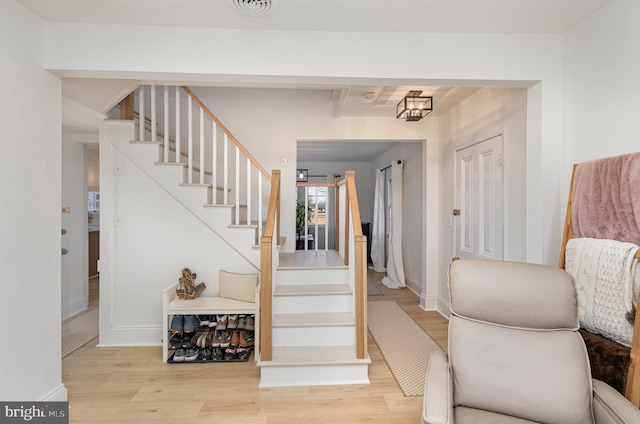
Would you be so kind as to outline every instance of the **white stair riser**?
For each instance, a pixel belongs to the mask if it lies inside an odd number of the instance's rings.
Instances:
[[[283,269],[281,268],[277,270],[277,284],[280,285],[317,284],[348,284],[348,269],[342,269]]]
[[[316,326],[312,327],[273,327],[273,347],[298,346],[353,346],[355,343],[355,326],[323,326],[319,327]]]
[[[273,300],[273,314],[286,313],[305,313],[328,312],[351,312],[353,309],[353,302],[352,295],[320,295],[316,296],[275,296]]]
[[[312,365],[290,366],[280,367],[276,366],[262,367],[259,387],[277,387],[300,386],[323,385],[364,384],[369,384],[368,373],[368,364],[347,364],[343,365]]]

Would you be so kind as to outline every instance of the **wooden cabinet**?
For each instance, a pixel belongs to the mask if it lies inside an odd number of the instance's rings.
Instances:
[[[100,242],[100,231],[90,231],[88,234],[88,277],[90,278],[99,275],[98,268],[98,260],[100,256],[100,250],[99,252]]]

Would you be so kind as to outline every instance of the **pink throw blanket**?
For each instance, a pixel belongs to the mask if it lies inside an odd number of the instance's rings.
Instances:
[[[588,237],[602,239],[608,239],[634,243],[640,245],[640,152],[591,161],[578,164],[575,171],[572,204],[572,228],[576,237]]]

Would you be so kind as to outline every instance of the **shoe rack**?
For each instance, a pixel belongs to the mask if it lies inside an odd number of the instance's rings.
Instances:
[[[219,297],[206,297],[201,296],[194,299],[179,299],[176,295],[177,282],[163,290],[163,363],[189,363],[194,362],[205,363],[246,361],[251,357],[251,351],[245,359],[238,359],[236,354],[233,359],[224,359],[226,347],[222,347],[223,355],[222,359],[214,359],[213,351],[210,359],[205,355],[203,360],[202,349],[195,345],[195,349],[200,349],[200,355],[194,360],[185,361],[181,360],[177,361],[174,360],[175,349],[171,348],[171,335],[171,322],[176,315],[212,316],[223,315],[235,315],[247,317],[253,317],[253,325],[255,329],[250,335],[251,330],[235,328],[225,329],[224,332],[236,332],[237,339],[232,341],[242,347],[242,344],[247,344],[247,340],[240,344],[240,337],[243,331],[247,331],[244,338],[254,335],[253,347],[249,346],[253,352],[254,360],[257,360],[259,349],[259,314],[257,306],[259,302],[259,291],[256,289],[256,299],[254,303]],[[212,331],[213,327],[198,325],[196,332]],[[229,333],[229,347],[231,344],[234,333]]]

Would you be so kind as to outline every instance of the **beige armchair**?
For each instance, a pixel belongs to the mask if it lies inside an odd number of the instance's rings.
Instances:
[[[609,386],[591,377],[586,349],[578,330],[576,295],[572,279],[564,270],[548,266],[511,262],[462,260],[453,263],[450,268],[449,283],[452,316],[450,320],[448,354],[440,351],[432,355],[426,377],[422,421],[426,423],[488,424],[529,423],[578,424],[587,423],[640,423],[640,411]]]

